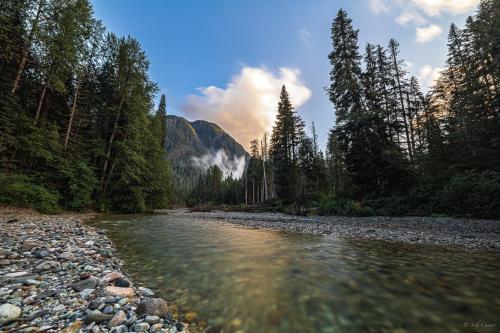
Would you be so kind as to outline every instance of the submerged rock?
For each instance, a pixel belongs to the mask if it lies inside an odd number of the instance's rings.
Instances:
[[[149,298],[151,299],[146,299],[141,302],[137,307],[136,311],[139,316],[145,315],[165,317],[168,313],[168,306],[166,301],[160,298]]]

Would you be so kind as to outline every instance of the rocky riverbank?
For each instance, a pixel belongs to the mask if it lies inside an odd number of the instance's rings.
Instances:
[[[166,302],[160,298],[156,298],[150,289],[136,285],[124,274],[121,261],[116,257],[114,247],[103,231],[86,225],[85,221],[94,218],[93,214],[42,215],[29,210],[0,207],[0,332],[110,332],[114,333],[129,332],[164,332],[169,333],[188,332],[187,324],[176,321]]]
[[[473,249],[493,249],[500,250],[500,221],[441,217],[353,217],[331,216],[310,216],[306,217],[286,215],[279,213],[254,213],[214,211],[210,212],[191,212],[185,209],[161,210],[156,212],[181,217],[187,217],[201,219],[217,220],[250,227],[283,230],[311,234],[325,234],[335,237],[381,240],[418,244],[425,244],[463,247]]]

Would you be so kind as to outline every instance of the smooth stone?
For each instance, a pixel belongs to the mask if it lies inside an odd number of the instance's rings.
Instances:
[[[105,288],[105,292],[109,295],[124,297],[133,297],[134,295],[134,290],[131,288],[124,288],[112,286],[109,286]]]
[[[1,259],[0,262],[0,266],[5,266],[10,265],[10,260],[6,259]]]
[[[107,283],[112,282],[122,277],[122,274],[118,272],[112,272],[107,274],[101,279],[104,281],[109,282]]]
[[[122,325],[114,327],[108,332],[113,333],[123,333],[128,332],[128,330],[126,326]]]
[[[36,243],[32,241],[28,240],[23,242],[20,248],[21,252],[25,252],[29,251],[35,247],[36,245]]]
[[[145,332],[149,330],[150,326],[148,323],[138,323],[136,324],[135,325],[135,332]]]
[[[162,323],[158,323],[151,326],[151,332],[161,332],[163,327]]]
[[[84,289],[84,290],[80,292],[80,296],[84,299],[87,299],[88,298],[94,293],[95,289]]]
[[[9,273],[5,274],[4,277],[9,278],[15,278],[25,276],[29,274],[28,272],[24,271],[19,271],[21,272],[17,272]]]
[[[127,288],[125,287],[130,287],[130,282],[127,280],[123,278],[117,278],[113,283],[114,286],[118,287]]]
[[[76,260],[76,256],[73,253],[69,252],[63,252],[57,257],[60,259],[68,261],[72,261]]]
[[[35,258],[40,259],[47,257],[50,254],[45,250],[36,250],[38,251],[34,251],[33,254]]]
[[[136,310],[136,311],[139,316],[146,315],[165,317],[168,313],[168,305],[166,301],[160,298],[152,298],[141,301]]]
[[[78,292],[80,292],[84,290],[85,289],[95,289],[97,286],[97,280],[94,278],[90,277],[90,278],[83,280],[77,281],[71,284],[72,289]]]
[[[113,317],[112,315],[104,314],[97,312],[93,312],[89,314],[84,318],[84,323],[87,324],[94,322],[97,324],[99,324],[105,321],[111,320]]]
[[[53,311],[58,312],[64,310],[66,308],[63,304],[59,304],[52,309]]]
[[[110,328],[117,326],[123,322],[126,321],[126,315],[124,311],[121,310],[117,312],[110,321],[108,325],[109,329]]]
[[[108,258],[112,257],[112,251],[107,249],[98,249],[98,251],[97,252],[103,256]]]
[[[33,279],[27,279],[23,281],[23,284],[28,285],[39,285],[43,282]]]
[[[140,295],[144,296],[151,297],[155,295],[153,291],[151,289],[143,287],[140,287],[138,288]]]
[[[102,313],[107,314],[113,314],[114,307],[111,305],[107,305],[107,307],[106,305],[102,311]]]
[[[117,303],[119,306],[123,306],[126,305],[129,301],[129,299],[127,298],[123,298]]]
[[[3,324],[11,322],[16,320],[20,317],[21,313],[21,308],[17,306],[8,303],[0,305],[0,325]]]
[[[37,266],[36,265],[36,270],[39,271],[45,271],[53,269],[59,267],[60,265],[58,262],[54,261],[47,261],[43,262]]]
[[[47,289],[35,297],[35,299],[43,299],[48,297],[52,297],[58,294],[59,292],[59,290],[55,289]]]
[[[146,320],[144,321],[151,325],[154,324],[158,323],[161,320],[159,316],[148,316],[150,315],[146,316],[144,320]]]

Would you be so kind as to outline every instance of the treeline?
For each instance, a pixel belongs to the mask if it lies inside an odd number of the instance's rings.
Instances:
[[[89,0],[4,0],[0,9],[0,142],[0,202],[32,206],[43,211],[53,211],[60,208],[78,210],[89,208],[135,212],[140,212],[150,208],[164,207],[171,196],[170,171],[164,155],[166,105],[163,95],[157,112],[153,112],[154,98],[159,89],[148,76],[149,62],[138,41],[130,37],[120,37],[106,32],[101,22],[95,19]]]
[[[330,132],[325,156],[318,147],[313,123],[311,138],[305,134],[304,123],[294,110],[284,86],[281,93],[277,118],[268,148],[266,137],[251,142],[251,157],[242,185],[245,190],[245,203],[252,204],[266,201],[297,213],[311,211],[322,214],[368,215],[373,214],[401,215],[408,214],[443,214],[500,218],[500,116],[499,71],[500,1],[482,0],[475,16],[468,18],[464,29],[459,29],[454,25],[450,26],[446,67],[432,90],[426,96],[422,93],[417,79],[409,75],[399,54],[399,44],[393,38],[384,46],[367,43],[361,52],[358,45],[358,34],[346,12],[340,9],[333,22],[331,30],[332,50],[328,57],[331,65],[330,82],[327,93],[335,109],[335,124]]]

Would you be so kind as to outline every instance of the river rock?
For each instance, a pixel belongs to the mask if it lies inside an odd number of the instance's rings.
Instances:
[[[1,259],[0,262],[0,266],[6,266],[10,264],[10,260],[8,259]]]
[[[117,278],[113,283],[114,286],[118,287],[127,288],[125,287],[130,287],[130,282],[127,280],[123,278]]]
[[[110,321],[108,326],[111,328],[117,326],[123,322],[126,321],[126,315],[124,311],[121,310],[117,312]]]
[[[110,333],[123,333],[128,332],[128,330],[126,326],[125,325],[121,325],[119,326],[113,327],[110,331]]]
[[[25,252],[30,251],[36,246],[36,243],[30,240],[27,240],[23,242],[20,248],[21,252]]]
[[[21,314],[21,310],[22,309],[17,306],[8,303],[0,305],[0,325],[13,321],[17,320],[20,316]]]
[[[97,311],[93,312],[92,312],[85,317],[84,319],[84,323],[86,324],[90,324],[93,322],[99,324],[103,322],[111,320],[113,317],[113,315],[105,314],[103,314]]]
[[[161,320],[160,317],[155,315],[156,316],[148,316],[150,315],[146,316],[144,320],[149,324],[152,325],[157,323]]]
[[[135,329],[134,327],[135,332],[147,332],[149,330],[150,326],[148,323],[144,322],[145,323],[139,323],[135,324]]]
[[[151,289],[143,287],[140,287],[138,288],[140,295],[150,297],[154,296],[155,294]]]
[[[101,279],[106,282],[108,282],[106,283],[112,282],[122,277],[122,274],[118,272],[115,271],[107,274]]]
[[[168,306],[166,301],[160,298],[152,298],[141,301],[136,310],[136,311],[139,316],[145,315],[165,317],[168,312]]]
[[[35,270],[38,271],[47,271],[59,267],[60,265],[58,262],[54,261],[46,261],[36,266]]]
[[[90,278],[83,280],[77,281],[71,284],[72,289],[78,292],[80,292],[84,290],[85,289],[95,289],[97,285],[97,280],[94,278],[90,277]]]
[[[115,296],[126,297],[133,297],[134,295],[134,290],[131,288],[124,288],[112,286],[109,286],[105,288],[105,292],[109,295]]]
[[[90,298],[90,296],[94,294],[95,289],[92,289],[88,288],[90,289],[85,289],[80,292],[80,296],[84,299],[86,299]]]
[[[73,253],[69,252],[63,252],[57,257],[60,259],[68,261],[72,261],[76,260],[76,256]]]
[[[69,325],[64,329],[60,332],[63,333],[77,333],[79,332],[81,328],[83,323],[81,320],[77,320]]]
[[[38,259],[41,259],[46,257],[50,254],[45,250],[38,250],[33,252],[33,256]]]

